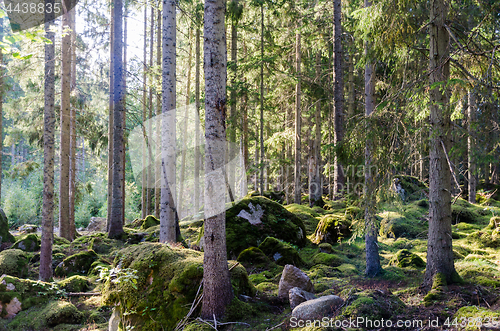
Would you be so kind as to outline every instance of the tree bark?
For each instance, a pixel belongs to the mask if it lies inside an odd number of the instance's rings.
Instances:
[[[114,5],[112,1],[110,1],[111,10],[110,11],[110,57],[109,80],[109,112],[108,116],[109,120],[108,127],[108,184],[107,207],[107,231],[109,231],[111,220],[111,207],[112,203],[113,181],[113,131],[114,125],[113,121],[114,97]]]
[[[200,165],[201,161],[200,144],[200,112],[199,114],[200,106],[200,40],[200,29],[198,25],[196,26],[195,47],[195,103],[196,113],[197,117],[195,121],[195,153],[194,158],[195,162],[194,167],[194,203],[195,213],[199,212],[200,206],[200,183],[199,179],[200,175]]]
[[[146,203],[147,209],[147,214],[149,215],[153,213],[152,209],[153,207],[153,201],[155,190],[151,185],[155,180],[156,173],[153,165],[155,157],[152,153],[152,146],[149,146],[148,165],[147,175],[148,179],[147,199]],[[149,67],[151,71],[153,64],[154,40],[155,26],[155,10],[153,6],[151,6],[150,33],[150,42]],[[152,128],[153,108],[153,84],[150,84],[149,88],[148,109],[148,126],[147,130],[151,138],[152,135]],[[151,77],[151,83],[153,81]]]
[[[54,106],[55,84],[55,34],[50,29],[50,23],[45,23],[45,37],[52,42],[45,45],[45,57],[44,108],[44,161],[42,221],[42,229],[40,258],[39,279],[43,281],[49,281],[52,277],[52,254],[53,232],[54,204],[54,144],[55,122]],[[54,15],[46,12],[45,21],[50,22]],[[53,0],[47,0],[46,3],[53,3]]]
[[[373,277],[379,274],[381,270],[380,259],[377,241],[378,229],[376,224],[375,213],[376,208],[375,203],[374,176],[371,172],[372,154],[372,142],[367,136],[365,150],[365,166],[364,170],[365,182],[364,190],[365,210],[365,239],[366,261],[366,268],[365,272],[366,276]],[[365,68],[365,119],[368,121],[375,107],[374,92],[375,92],[374,65],[368,62]],[[368,55],[369,47],[369,43],[365,41],[365,54]],[[372,5],[369,0],[365,0],[364,4],[366,8]],[[367,123],[367,134],[369,129]]]
[[[474,92],[470,91],[468,95],[468,138],[467,142],[468,152],[468,201],[471,203],[476,203],[476,189],[477,183],[476,164],[476,160],[475,156],[476,152],[475,140],[473,136],[475,134],[476,124],[476,111],[477,107],[476,102],[476,97]]]
[[[76,146],[77,142],[76,127],[76,105],[71,105],[70,101],[70,142],[69,140],[70,149],[69,160],[70,164],[69,175],[69,214],[70,236],[71,240],[74,240],[76,235],[75,213],[76,175]],[[76,16],[76,10],[74,7],[69,13],[70,17],[69,24],[71,31],[71,70],[70,93],[75,97],[74,93],[76,86],[76,32],[75,30],[76,24],[75,20]]]
[[[309,181],[309,203],[310,207],[317,206],[323,207],[324,203],[322,199],[322,190],[320,170],[321,160],[321,100],[316,100],[316,110],[314,114],[315,132],[310,168]],[[316,83],[320,85],[321,75],[321,53],[319,50],[316,55]]]
[[[71,240],[71,229],[69,216],[70,214],[69,189],[70,177],[70,121],[71,123],[70,98],[71,68],[71,34],[66,31],[70,26],[70,13],[68,12],[62,16],[61,26],[62,30],[65,34],[62,38],[61,65],[61,101],[60,124],[61,129],[60,138],[60,174],[59,197],[59,236]]]
[[[205,211],[206,215],[215,215],[206,218],[204,226],[204,291],[201,315],[205,319],[221,318],[224,314],[226,306],[231,302],[233,296],[227,263],[225,217],[225,182],[223,171],[227,146],[225,125],[226,107],[226,87],[227,71],[225,21],[225,0],[205,0],[204,29],[204,42],[205,97],[205,110],[206,114],[205,135],[206,142],[205,149]]]
[[[228,156],[229,162],[235,158],[237,151],[236,139],[237,123],[237,87],[236,83],[238,74],[237,69],[237,55],[238,23],[236,18],[232,18],[231,23],[231,62],[232,64],[231,69],[232,73],[231,78],[230,103],[228,134],[229,147]],[[235,183],[235,168],[231,162],[228,167],[228,178],[230,186],[236,188]]]
[[[161,90],[157,91],[156,102],[157,103],[156,110],[156,136],[155,143],[156,141],[155,166],[155,183],[154,187],[155,215],[159,220],[160,216],[160,210],[161,188],[161,171],[160,167],[161,151],[161,124],[160,117],[161,119],[162,109]],[[157,9],[157,67],[161,69],[162,59],[162,47],[161,49],[162,41],[162,31],[161,33],[162,25],[162,11]],[[161,86],[161,74],[157,76],[158,81],[157,86]]]
[[[430,152],[429,175],[429,224],[427,254],[427,266],[424,278],[424,285],[431,286],[435,275],[440,274],[451,283],[456,275],[453,259],[451,220],[451,175],[445,153],[450,150],[451,143],[450,134],[451,123],[448,102],[448,92],[444,88],[449,78],[449,35],[445,26],[448,8],[444,0],[431,0],[430,5],[430,25],[429,29],[430,45],[430,64],[429,68],[431,85],[439,82],[443,84],[430,90]]]
[[[301,102],[301,80],[300,76],[301,74],[300,70],[301,56],[301,37],[298,32],[296,35],[296,75],[297,79],[296,88],[295,116],[295,159],[294,182],[294,203],[301,204]]]
[[[334,144],[337,148],[341,144],[344,137],[344,92],[343,71],[342,48],[341,6],[341,0],[334,0],[334,31],[333,35],[334,45],[334,125]],[[333,194],[335,199],[339,199],[343,194],[345,183],[344,168],[341,162],[339,161],[338,152],[336,152],[334,158],[334,190]]]
[[[113,70],[114,77],[113,81],[114,85],[113,92],[113,150],[113,177],[112,198],[111,215],[108,236],[111,238],[120,238],[124,232],[123,231],[124,211],[123,206],[123,199],[125,198],[123,194],[123,177],[124,170],[123,166],[124,140],[124,105],[123,64],[123,44],[122,40],[123,32],[122,28],[123,14],[123,5],[122,0],[115,0],[113,15],[114,19],[113,38],[114,49]]]
[[[265,153],[264,148],[264,136],[263,138],[264,130],[264,6],[262,2],[261,7],[261,53],[260,76],[260,159],[259,163],[260,173],[260,194],[263,195],[264,189],[264,157]]]
[[[148,211],[147,202],[148,185],[147,170],[149,168],[147,160],[147,154],[145,151],[147,150],[146,141],[147,139],[149,141],[146,136],[146,128],[145,128],[147,117],[147,52],[147,12],[148,8],[145,5],[144,12],[144,29],[143,52],[143,91],[142,100],[143,104],[142,111],[142,121],[144,136],[142,150],[143,150],[142,159],[142,173],[141,177],[142,185],[142,197],[141,201],[142,203],[141,214],[143,219],[145,219]]]
[[[162,44],[163,42],[162,89],[162,162],[161,167],[162,177],[160,211],[160,242],[164,242],[173,243],[177,241],[176,230],[176,207],[174,202],[176,182],[176,113],[176,9],[174,0],[164,0],[163,5]]]

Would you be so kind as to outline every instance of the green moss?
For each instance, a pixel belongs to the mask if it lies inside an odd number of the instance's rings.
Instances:
[[[491,216],[489,224],[487,228],[492,230],[500,227],[500,217],[496,216],[492,217]]]
[[[471,242],[475,242],[481,247],[485,247],[496,248],[500,247],[500,242],[499,229],[491,230],[486,228],[486,229],[473,232],[467,236],[467,241]]]
[[[263,242],[266,237],[274,237],[302,248],[307,242],[306,233],[303,222],[295,215],[287,210],[282,205],[263,197],[249,197],[241,200],[226,211],[226,236],[228,257],[237,257],[241,251],[249,247],[256,247]],[[253,214],[261,209],[263,213],[260,219],[261,224],[252,225],[247,219],[237,216],[247,213]],[[253,208],[250,207],[250,203]]]
[[[322,243],[318,245],[320,252],[327,253],[331,253],[333,249],[332,245],[328,243]]]
[[[325,204],[323,208],[326,210],[330,210],[330,211],[334,210],[335,211],[339,211],[346,208],[347,206],[346,200],[344,199],[340,200],[325,200]]]
[[[344,263],[339,266],[335,268],[344,276],[355,275],[359,273],[355,265],[346,263]]]
[[[388,319],[401,313],[405,307],[404,303],[398,298],[387,291],[379,290],[368,290],[356,293],[351,295],[341,312],[343,318],[350,318],[355,319],[359,317],[363,317],[367,319],[375,320]]]
[[[472,306],[466,306],[459,308],[453,317],[453,319],[457,319],[458,324],[461,324],[464,320],[466,325],[468,321],[480,321],[484,324],[489,322],[498,324],[498,321],[500,321],[500,312],[491,310],[484,307]],[[478,323],[471,323],[462,329],[466,330],[477,330]]]
[[[394,176],[394,181],[398,183],[404,190],[404,200],[416,200],[423,199],[426,195],[428,193],[428,189],[427,185],[414,176],[400,175]]]
[[[351,222],[347,220],[342,216],[331,214],[323,216],[317,226],[314,234],[312,238],[312,242],[319,244],[325,242],[332,244],[338,243],[343,239],[348,237],[352,234],[351,227]]]
[[[273,263],[259,248],[255,247],[250,247],[241,252],[236,260],[246,267],[259,270],[264,269],[269,269]]]
[[[334,254],[322,253],[318,253],[313,257],[312,262],[313,265],[322,264],[329,266],[336,267],[340,266],[344,261],[342,258]]]
[[[277,264],[283,266],[287,264],[292,264],[298,267],[305,265],[298,253],[296,249],[289,244],[272,237],[267,237],[259,246],[260,250],[273,261]]]
[[[417,255],[411,252],[406,249],[402,249],[397,252],[394,256],[389,263],[396,266],[403,268],[408,268],[423,269],[426,265],[424,261]]]
[[[499,287],[500,285],[500,272],[497,265],[487,260],[479,258],[474,259],[462,260],[455,262],[455,268],[459,275],[470,283],[484,285],[482,286]]]
[[[129,269],[136,270],[137,284],[127,281],[119,282],[105,281],[103,292],[103,302],[108,305],[120,305],[121,313],[129,313],[123,317],[139,330],[172,330],[180,319],[185,316],[197,292],[203,276],[203,253],[194,250],[179,248],[172,248],[163,244],[145,242],[138,245],[134,245],[116,252],[115,264],[120,265],[122,272],[127,273]],[[248,295],[252,295],[252,287],[249,282],[245,283],[246,272],[240,265],[231,272],[232,283],[238,287],[233,292]]]
[[[69,292],[85,292],[90,289],[91,284],[87,277],[85,277],[78,275],[74,275],[58,282],[59,287]]]
[[[70,241],[65,238],[60,237],[56,235],[54,235],[54,245],[69,245],[70,243]]]
[[[184,327],[183,331],[213,331],[214,329],[206,324],[207,323],[197,322],[199,321],[195,321],[188,324],[188,325]]]
[[[140,227],[141,230],[145,230],[151,227],[160,225],[160,221],[154,216],[152,215],[148,215],[143,221]]]
[[[23,310],[42,303],[46,303],[49,299],[57,294],[58,288],[55,284],[38,281],[34,281],[5,275],[0,276],[0,304],[8,304],[12,299],[16,298],[21,302]]]
[[[436,273],[433,277],[433,281],[431,289],[424,298],[424,305],[427,306],[431,305],[435,302],[441,300],[444,296],[444,292],[446,288],[447,283],[446,280],[446,276],[442,273]]]
[[[123,247],[123,242],[122,242],[118,240],[110,239],[106,237],[102,236],[97,236],[99,237],[94,237],[90,240],[88,248],[94,251],[98,254],[108,254],[112,251],[119,248]]]
[[[11,248],[16,249],[20,249],[27,252],[34,252],[40,250],[41,240],[38,235],[34,234],[27,234],[16,241]]]
[[[380,226],[380,236],[388,238],[394,238],[394,239],[402,237],[410,238],[425,237],[427,233],[428,227],[427,222],[424,220],[415,218],[411,213],[404,214],[409,217],[407,217],[395,212],[384,212],[378,215],[382,218]]]
[[[12,276],[22,277],[26,277],[28,273],[28,258],[27,254],[23,251],[19,249],[10,249],[0,252],[0,275],[5,274]]]
[[[239,321],[243,319],[247,319],[250,317],[257,315],[257,311],[251,304],[240,301],[237,297],[234,297],[231,302],[226,308],[224,316],[224,320],[229,321]]]
[[[54,274],[57,277],[61,277],[74,275],[78,274],[80,275],[84,275],[88,274],[89,270],[91,269],[92,263],[98,259],[98,255],[92,250],[87,251],[79,252],[64,259],[62,263],[56,267]]]
[[[233,287],[234,296],[239,297],[240,295],[244,295],[252,297],[255,296],[256,290],[254,286],[250,280],[247,272],[245,268],[239,264],[230,271],[231,283]],[[230,261],[233,262],[235,261]]]
[[[457,204],[452,205],[452,223],[454,224],[462,222],[475,224],[480,223],[482,219],[480,215],[475,211],[474,206],[468,203],[463,203],[459,204],[455,203]]]
[[[311,208],[305,205],[294,204],[289,205],[283,206],[289,211],[301,219],[304,224],[306,232],[308,235],[314,232],[319,221],[319,216],[324,213],[323,209],[319,208],[323,211],[323,213],[319,213],[313,208]],[[320,207],[316,207],[314,208],[318,208]]]
[[[255,286],[257,290],[258,291],[266,294],[270,296],[277,296],[278,294],[278,285],[270,282],[263,282]]]

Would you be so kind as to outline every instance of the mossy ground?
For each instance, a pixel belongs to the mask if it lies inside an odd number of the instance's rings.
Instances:
[[[300,246],[286,240],[269,239],[266,245],[259,246],[278,231],[270,227],[249,244],[244,237],[238,244],[245,248],[237,259],[242,263],[232,270],[232,284],[236,295],[250,301],[234,300],[224,321],[243,322],[249,324],[227,324],[218,330],[248,330],[263,331],[284,323],[279,327],[288,330],[298,330],[290,325],[290,306],[277,297],[279,281],[283,267],[273,259],[276,253],[286,248],[311,279],[317,296],[333,294],[341,296],[347,302],[333,318],[340,319],[352,316],[430,320],[438,318],[442,326],[446,318],[490,314],[500,307],[500,253],[494,243],[497,237],[500,203],[492,199],[473,206],[458,198],[455,209],[460,211],[453,225],[453,245],[456,269],[466,283],[446,286],[429,294],[421,288],[424,271],[421,262],[406,264],[409,255],[411,261],[426,261],[427,242],[428,200],[419,193],[411,195],[404,201],[379,201],[379,218],[386,226],[379,237],[379,250],[383,271],[380,276],[370,280],[364,277],[365,253],[363,238],[354,234],[331,243],[316,244],[306,239]],[[56,237],[53,249],[54,268],[63,260],[75,254],[92,250],[97,254],[86,275],[66,276],[41,286],[34,281],[16,281],[20,284],[14,295],[0,286],[1,297],[7,301],[17,294],[26,306],[18,317],[11,320],[0,320],[0,330],[25,330],[27,326],[37,330],[106,330],[113,305],[121,300],[124,311],[129,313],[131,325],[140,321],[143,313],[148,321],[139,328],[155,330],[161,321],[165,329],[172,329],[178,320],[183,317],[191,304],[202,276],[202,252],[178,247],[173,248],[149,242],[158,240],[159,226],[138,221],[127,228],[128,236],[136,241],[109,240],[105,233],[86,233],[72,242]],[[292,217],[302,223],[306,235],[311,239],[320,220],[339,218],[352,224],[363,220],[363,210],[361,202],[352,197],[337,201],[325,200],[324,208],[301,205],[282,206],[267,199],[253,196],[228,213],[232,217],[253,201],[272,205],[265,217],[274,224],[282,225],[281,218]],[[81,314],[76,325],[65,321],[50,327],[40,318],[40,324],[34,325],[33,320],[43,312],[45,307],[65,302],[73,304]],[[121,285],[98,282],[99,272],[97,266],[112,268],[119,264],[122,270],[137,269],[137,290],[125,282]],[[191,248],[202,231],[203,221],[197,215],[181,220],[180,225],[183,236]],[[38,263],[37,253],[8,250],[0,254],[18,253],[26,257],[26,276],[36,280]],[[66,292],[103,291],[103,296],[64,297]],[[201,323],[192,321],[186,330],[204,330]],[[299,330],[327,330],[327,328],[311,327]],[[425,190],[420,184],[415,184],[420,191]],[[147,243],[136,244],[138,238]],[[166,264],[173,266],[169,268],[159,267]]]

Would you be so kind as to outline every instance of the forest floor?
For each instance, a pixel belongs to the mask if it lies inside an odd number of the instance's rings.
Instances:
[[[370,279],[364,277],[365,255],[361,231],[352,231],[363,223],[363,213],[358,200],[332,201],[325,200],[325,208],[309,208],[306,204],[282,206],[303,221],[308,240],[302,246],[283,241],[282,252],[291,252],[291,258],[311,279],[316,297],[334,294],[344,299],[344,303],[329,319],[318,321],[315,326],[297,325],[291,318],[289,301],[278,298],[278,286],[284,263],[270,255],[264,260],[254,261],[236,256],[245,269],[251,284],[232,283],[238,293],[252,292],[253,296],[242,296],[246,301],[223,322],[233,322],[217,326],[218,330],[478,330],[500,330],[500,217],[500,203],[486,191],[481,191],[479,203],[473,205],[459,198],[453,206],[453,242],[456,270],[462,278],[463,283],[446,285],[437,297],[425,299],[429,289],[422,287],[427,245],[428,201],[423,193],[407,188],[409,195],[404,201],[393,199],[381,202],[377,218],[380,222],[379,251],[383,270],[380,276]],[[113,301],[132,306],[134,301],[119,284],[112,285],[113,279],[121,279],[125,287],[133,283],[124,282],[137,276],[137,286],[146,285],[144,293],[135,292],[129,287],[130,295],[149,302],[147,307],[137,303],[136,311],[129,306],[121,325],[128,330],[171,330],[188,311],[195,297],[201,274],[184,263],[182,275],[190,279],[182,280],[179,275],[162,276],[170,279],[170,285],[162,285],[162,291],[172,291],[164,296],[178,300],[166,309],[161,302],[141,295],[152,295],[157,275],[166,275],[167,263],[172,263],[173,255],[166,258],[162,257],[156,244],[138,243],[143,240],[154,242],[158,240],[158,226],[155,219],[137,220],[128,227],[126,241],[109,240],[103,232],[84,232],[72,243],[56,238],[54,248],[54,267],[60,264],[50,291],[20,295],[23,308],[14,318],[0,320],[0,330],[108,330],[108,323],[113,311]],[[199,249],[203,222],[193,217],[181,220],[180,227],[187,246]],[[175,246],[168,254],[174,254],[182,262],[189,261],[199,266],[202,262],[202,253]],[[25,253],[29,261],[27,274],[10,274],[35,281],[38,275],[39,255],[36,251]],[[199,306],[185,325],[185,330],[214,330],[204,321],[196,320]],[[83,269],[76,272],[69,267],[71,256],[86,254],[92,250],[91,262],[72,262]],[[44,307],[55,302],[69,312],[52,317],[45,317]],[[321,236],[320,228],[332,219],[336,220],[333,227],[329,229],[331,236]],[[142,248],[148,255],[148,267],[138,267]],[[0,300],[4,306],[12,297],[6,298],[7,289],[0,283]],[[160,311],[171,308],[178,315],[166,317]],[[41,296],[41,300],[34,303],[25,299],[30,296]],[[25,240],[28,235],[19,234],[16,239]],[[365,320],[360,324],[352,323],[360,318]],[[237,287],[252,287],[245,292]],[[345,232],[344,224],[349,224],[350,229]],[[148,321],[141,320],[141,311]],[[77,309],[63,305],[68,302]],[[172,324],[162,324],[161,318]],[[175,270],[179,264],[171,264]],[[98,267],[107,268],[107,273]],[[0,256],[0,270],[3,263]],[[99,281],[100,277],[108,282]]]

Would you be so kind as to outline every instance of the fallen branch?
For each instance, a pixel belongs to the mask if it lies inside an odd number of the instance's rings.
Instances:
[[[65,294],[68,296],[98,296],[102,294],[99,292],[72,292]]]

